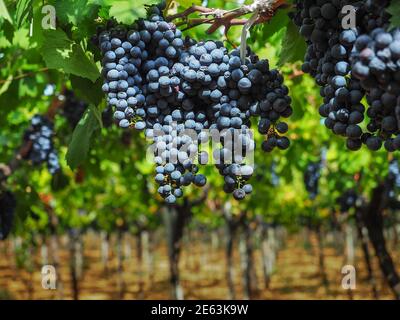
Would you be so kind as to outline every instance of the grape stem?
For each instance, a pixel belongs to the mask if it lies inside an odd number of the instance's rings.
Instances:
[[[246,54],[247,44],[247,36],[248,32],[252,26],[258,18],[259,12],[260,12],[259,9],[256,9],[251,17],[245,24],[242,29],[241,37],[240,52],[240,56],[243,66],[245,63]]]
[[[296,69],[294,69],[292,73],[287,76],[286,77],[286,78],[291,80],[304,75],[305,74],[302,70]]]
[[[33,76],[34,75],[37,73],[42,72],[46,72],[50,69],[46,67],[43,68],[39,69],[38,70],[34,72],[30,72],[22,74],[19,75],[14,77],[9,77],[11,78],[7,79],[0,80],[0,84],[3,84],[7,82],[10,82],[24,78]]]
[[[239,18],[247,14],[252,13],[255,15],[254,20],[250,25],[260,24],[269,21],[275,14],[277,10],[288,6],[286,0],[255,0],[252,4],[239,7],[231,10],[227,10],[203,7],[204,6],[194,5],[183,11],[166,17],[166,21],[172,21],[176,19],[184,19],[179,25],[186,24],[186,30],[202,24],[209,24],[211,25],[206,32],[210,34],[216,31],[219,27],[223,26],[226,34],[231,26],[236,25],[246,25],[253,17],[253,16],[249,19],[244,18],[239,20]],[[206,18],[189,19],[189,16],[194,13],[199,13],[200,16],[205,16]]]

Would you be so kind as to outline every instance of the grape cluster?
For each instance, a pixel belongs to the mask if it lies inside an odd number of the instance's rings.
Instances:
[[[25,131],[24,138],[25,143],[31,143],[32,145],[29,152],[25,158],[30,161],[35,165],[39,165],[45,162],[47,163],[47,167],[50,173],[53,175],[60,170],[59,158],[57,153],[54,149],[53,140],[53,124],[49,120],[44,117],[40,115],[35,115],[31,120],[31,125],[29,129]]]
[[[307,166],[307,167],[304,173],[304,181],[306,189],[309,194],[310,199],[315,199],[318,194],[319,188],[319,181],[321,174],[321,163],[319,162],[310,162]]]
[[[352,66],[354,76],[360,80],[362,86],[367,93],[367,99],[370,106],[367,112],[370,121],[367,126],[369,132],[366,142],[367,146],[373,150],[378,150],[382,145],[385,140],[385,146],[388,151],[394,151],[400,149],[400,128],[399,124],[400,108],[400,30],[397,29],[391,32],[387,32],[381,28],[376,28],[371,33],[363,35],[357,39],[354,52],[352,58],[353,65]]]
[[[359,1],[357,5],[357,27],[361,29],[360,35],[371,33],[374,29],[378,28],[382,28],[387,29],[389,26],[389,20],[391,16],[386,10],[392,0],[367,0],[365,1]]]
[[[361,139],[362,131],[358,124],[364,120],[364,107],[361,103],[364,93],[358,80],[351,76],[349,59],[353,47],[358,35],[358,30],[349,29],[343,30],[341,24],[342,15],[341,11],[343,6],[351,4],[356,5],[356,1],[341,1],[329,2],[317,0],[297,2],[297,6],[300,11],[299,16],[294,21],[300,25],[300,33],[307,39],[308,47],[303,66],[303,71],[312,75],[321,88],[320,92],[324,102],[319,109],[319,114],[325,118],[325,126],[330,129],[336,134],[347,137],[347,145],[349,149],[354,150],[360,148],[362,144]]]
[[[321,88],[321,92],[324,102],[319,109],[320,115],[325,118],[325,125],[336,134],[347,138],[347,147],[351,150],[359,150],[364,142],[370,150],[377,150],[381,148],[384,140],[387,151],[394,151],[400,147],[400,137],[397,138],[398,132],[397,123],[394,115],[397,104],[395,90],[400,86],[393,81],[395,72],[391,73],[393,65],[391,58],[390,45],[394,48],[396,44],[392,45],[393,36],[384,31],[387,27],[390,15],[384,10],[390,2],[373,0],[361,1],[335,1],[310,0],[297,2],[297,11],[292,17],[294,22],[300,27],[300,32],[306,39],[308,47],[303,66],[303,71],[312,75]],[[353,5],[357,12],[357,29],[343,29],[341,24],[343,16],[342,9],[346,5]],[[377,80],[370,76],[369,63],[380,80],[391,86],[391,92],[379,86]],[[372,39],[379,35],[379,41],[387,41],[386,46],[375,49],[375,43]],[[367,126],[368,132],[363,132],[361,124],[365,121],[365,113],[371,121]],[[362,100],[365,96],[370,106],[366,112]],[[388,62],[387,69],[382,65]],[[392,135],[397,135],[393,140]]]
[[[16,201],[15,197],[12,193],[8,191],[3,191],[5,192],[0,193],[0,240],[5,240],[10,232],[13,224],[16,206]]]
[[[308,0],[306,1],[296,1],[297,14],[294,18],[294,22],[300,27],[300,34],[305,37],[308,45],[305,61],[303,65],[303,71],[312,75],[319,86],[323,87],[329,83],[336,74],[345,73],[347,76],[348,69],[336,64],[344,60],[349,56],[348,48],[354,40],[354,34],[355,30],[346,30],[350,32],[341,35],[343,30],[341,26],[341,10],[344,5],[349,5],[356,1],[338,1],[330,2],[319,0]],[[334,72],[339,66],[343,67],[339,70],[345,72]]]
[[[283,150],[289,147],[289,139],[283,135],[288,131],[288,124],[279,121],[280,117],[288,118],[292,113],[291,100],[281,74],[276,70],[270,70],[268,60],[260,60],[248,49],[245,61],[240,60],[239,50],[228,51],[220,41],[207,41],[197,42],[189,38],[183,39],[181,31],[173,24],[165,21],[162,16],[162,6],[151,6],[149,10],[148,20],[140,20],[128,27],[111,23],[97,35],[97,41],[103,56],[102,60],[104,81],[103,90],[107,95],[108,105],[114,108],[114,119],[121,128],[133,127],[145,132],[145,136],[153,142],[156,167],[155,181],[159,184],[158,192],[170,204],[183,195],[182,187],[192,184],[201,187],[207,183],[206,177],[198,172],[200,166],[209,163],[210,155],[199,146],[214,138],[213,131],[218,132],[217,147],[211,156],[224,180],[224,190],[240,200],[252,191],[252,186],[247,182],[253,173],[253,167],[245,162],[246,155],[254,151],[255,143],[251,131],[251,117],[258,117],[258,132],[266,137],[262,145],[263,151],[270,152],[276,147]]]

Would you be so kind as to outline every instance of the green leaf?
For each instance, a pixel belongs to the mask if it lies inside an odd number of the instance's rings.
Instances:
[[[13,26],[10,22],[6,20],[3,25],[4,31],[4,35],[9,42],[12,43],[13,41],[14,34],[14,30]]]
[[[13,80],[13,75],[9,74],[7,78],[0,87],[0,96],[7,91],[11,84]]]
[[[19,98],[27,97],[28,96],[33,97],[33,98],[38,96],[39,94],[37,82],[36,77],[33,77],[29,78],[24,78],[19,81],[18,80],[19,88]]]
[[[87,110],[82,118],[74,130],[71,141],[69,145],[68,150],[66,156],[67,163],[70,168],[74,169],[85,161],[87,155],[90,148],[90,144],[91,138],[93,134],[99,127],[99,123],[93,110],[94,106],[89,106],[88,110]]]
[[[21,100],[19,99],[18,94],[19,87],[17,81],[12,81],[14,76],[10,75],[9,75],[5,82],[1,85],[0,90],[0,108],[2,116],[1,118],[0,116],[0,123],[4,120],[3,116],[18,106]]]
[[[103,128],[102,119],[102,114],[99,109],[95,105],[91,104],[89,106],[90,111],[91,110],[98,122],[99,127],[102,128]]]
[[[57,17],[61,22],[66,24],[71,23],[76,26],[77,26],[95,11],[98,9],[98,5],[94,4],[95,3],[90,3],[90,0],[71,0],[67,1],[57,1],[55,4],[56,11],[57,13]]]
[[[283,10],[278,10],[277,12],[272,19],[268,22],[263,24],[258,27],[254,28],[252,33],[251,34],[252,39],[260,39],[260,38],[265,41],[267,40],[277,32],[287,26],[289,22],[288,12],[287,8],[286,10],[281,9]]]
[[[202,0],[179,0],[177,4],[178,4],[180,8],[185,9],[186,9],[192,6],[193,5],[200,5],[202,4]]]
[[[138,19],[146,17],[147,13],[145,6],[156,4],[160,2],[159,0],[123,0],[119,1],[109,0],[103,0],[102,4],[106,6],[110,6],[110,13],[109,11],[110,16],[115,18],[118,22],[126,24],[131,24]]]
[[[29,33],[29,29],[26,27],[21,27],[14,32],[12,44],[23,49],[27,50],[29,47],[29,39],[28,35]]]
[[[391,3],[389,7],[387,8],[387,12],[391,14],[392,15],[390,19],[390,27],[391,29],[395,28],[400,27],[400,3],[397,1],[391,1]]]
[[[30,41],[33,42],[37,43],[38,47],[40,47],[45,40],[44,38],[42,24],[41,26],[42,22],[43,15],[41,12],[41,6],[39,6],[36,2],[33,11],[33,30],[32,37],[30,37]]]
[[[99,72],[94,62],[88,58],[88,57],[84,52],[81,46],[69,39],[65,33],[61,30],[57,29],[58,30],[44,30],[43,35],[46,41],[44,41],[40,50],[42,56],[46,63],[47,67],[54,69],[63,69],[65,73],[70,73],[85,78],[87,78],[94,82],[99,78]]]
[[[16,20],[16,28],[20,28],[24,22],[26,22],[30,23],[33,13],[33,5],[32,7],[33,0],[19,0],[17,3],[15,16]]]
[[[11,17],[3,0],[0,0],[0,17],[4,18],[4,19],[9,21],[12,25],[13,23],[13,21]]]
[[[102,89],[102,79],[98,78],[96,82],[94,83],[89,80],[88,79],[73,75],[71,75],[70,80],[71,80],[71,84],[75,94],[79,97],[86,102],[90,104],[99,105],[104,97]]]
[[[306,43],[304,39],[300,34],[297,26],[291,21],[290,21],[287,28],[285,37],[283,39],[282,44],[282,48],[278,65],[281,66],[286,63],[293,63],[298,61],[302,61],[306,52]]]

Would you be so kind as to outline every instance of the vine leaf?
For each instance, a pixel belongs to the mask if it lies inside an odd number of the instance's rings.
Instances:
[[[147,13],[145,6],[151,5],[159,3],[159,0],[122,0],[118,1],[110,0],[105,0],[101,1],[104,6],[110,6],[110,13],[109,11],[110,16],[114,17],[118,22],[126,24],[131,24],[138,19],[146,17]]]
[[[43,35],[46,41],[44,41],[40,50],[42,56],[46,63],[47,67],[54,69],[62,68],[65,72],[89,79],[94,82],[98,79],[100,75],[97,67],[93,61],[88,58],[80,45],[69,39],[65,33],[61,30],[57,29],[58,30],[44,30]]]
[[[10,73],[7,78],[5,82],[0,86],[0,96],[7,91],[11,84],[13,79],[13,77]]]
[[[300,34],[297,26],[291,21],[290,21],[287,27],[285,36],[282,41],[282,48],[278,65],[281,66],[286,63],[293,63],[298,61],[302,61],[306,52],[306,43],[304,39]]]
[[[13,42],[14,33],[14,29],[12,24],[7,20],[3,23],[4,34],[5,38],[11,43]]]
[[[90,104],[99,105],[103,99],[104,95],[102,89],[102,79],[98,78],[93,84],[89,79],[80,77],[79,76],[71,75],[70,78],[72,87],[76,95],[86,102]]]
[[[102,114],[99,108],[92,104],[90,104],[89,107],[94,115],[96,119],[98,122],[99,127],[102,129],[103,127],[102,118]]]
[[[88,0],[70,0],[68,1],[56,1],[55,4],[57,15],[57,19],[64,23],[64,24],[71,23],[76,26],[80,25],[84,21],[85,21],[87,17],[92,15],[92,13],[98,11],[98,5],[92,1]]]
[[[96,130],[100,128],[98,120],[94,110],[97,108],[91,104],[85,113],[74,130],[68,149],[66,156],[67,163],[70,168],[74,169],[84,162],[86,158],[90,148],[90,144],[91,138],[93,134]]]
[[[179,5],[180,8],[182,8],[186,9],[193,5],[201,5],[202,3],[202,1],[200,0],[180,0],[179,2],[178,0],[176,4]],[[169,6],[169,4],[167,4],[167,9]],[[173,1],[168,1],[171,2]]]
[[[17,1],[15,18],[16,22],[16,28],[20,28],[23,24],[30,21],[32,17],[33,13],[33,8],[32,6],[33,0],[20,0],[18,2]]]
[[[390,5],[387,9],[387,12],[391,14],[390,22],[391,22],[390,28],[393,28],[400,27],[400,3],[397,1],[392,1]]]
[[[12,25],[13,23],[13,21],[11,17],[3,0],[0,0],[0,17],[4,18],[4,19],[9,21]]]
[[[276,33],[287,26],[289,22],[288,9],[282,9],[278,10],[271,20],[265,23],[252,28],[252,34],[251,36],[254,41],[261,37],[265,41],[272,37]]]

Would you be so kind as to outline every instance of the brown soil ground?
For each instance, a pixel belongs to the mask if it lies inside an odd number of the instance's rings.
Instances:
[[[309,246],[305,246],[303,240],[298,236],[291,236],[280,250],[269,288],[264,288],[259,250],[255,250],[255,259],[258,288],[253,298],[260,299],[350,299],[349,292],[341,288],[342,276],[341,269],[344,264],[343,256],[334,247],[326,247],[324,251],[326,271],[329,282],[329,289],[323,285],[319,272],[316,240],[312,238]],[[115,253],[115,245],[110,246],[110,256],[106,271],[101,261],[100,239],[93,236],[85,236],[84,265],[83,275],[79,281],[79,299],[121,299],[118,283],[122,280],[126,285],[122,299],[170,299],[170,288],[168,278],[168,263],[166,247],[158,244],[153,252],[153,272],[149,272],[144,255],[142,273],[135,255],[134,239],[128,240],[133,254],[124,258],[124,271],[121,276],[117,271],[117,259]],[[60,253],[62,263],[58,270],[59,280],[57,290],[46,290],[42,288],[40,269],[41,263],[40,249],[34,252],[34,268],[32,273],[20,268],[15,268],[15,257],[8,242],[0,243],[0,298],[25,299],[72,299],[69,263],[69,255],[65,238]],[[184,244],[180,265],[182,285],[186,299],[227,299],[228,293],[225,276],[225,257],[223,247],[212,248],[211,242],[192,241],[190,246]],[[355,265],[357,272],[357,288],[351,292],[354,299],[374,299],[367,278],[366,268],[361,250],[357,249]],[[382,277],[374,256],[374,273],[377,280],[379,299],[392,299],[393,297]],[[243,298],[241,280],[240,257],[235,243],[235,286],[238,300]],[[395,264],[400,267],[400,251],[391,249]]]

